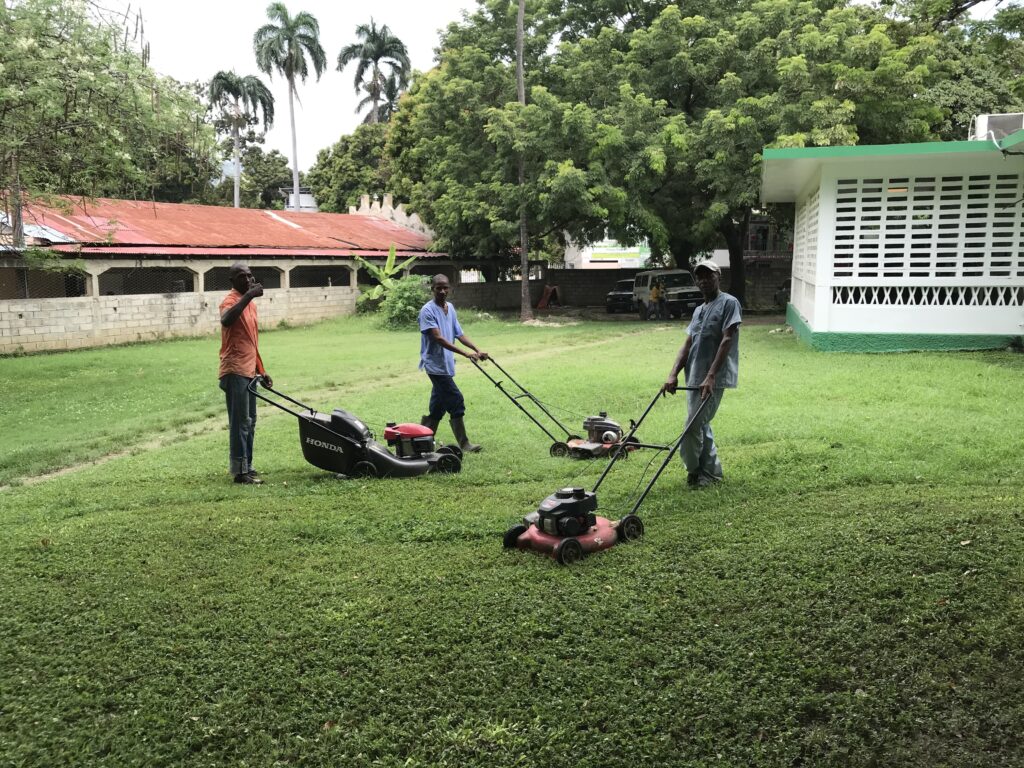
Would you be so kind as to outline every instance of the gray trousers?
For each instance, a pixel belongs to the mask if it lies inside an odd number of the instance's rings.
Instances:
[[[721,480],[723,476],[722,466],[719,461],[710,422],[716,414],[725,390],[716,388],[712,393],[696,421],[683,439],[680,449],[680,455],[688,474],[696,474],[698,485],[707,485]],[[701,403],[701,393],[697,391],[687,391],[688,422]]]
[[[226,374],[220,378],[220,388],[225,391],[229,430],[229,471],[234,475],[244,474],[252,470],[252,460],[254,437],[257,416],[256,397],[248,391],[248,385],[251,379],[237,374]]]

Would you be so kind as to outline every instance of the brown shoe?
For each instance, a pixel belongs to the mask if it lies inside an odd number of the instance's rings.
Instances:
[[[256,485],[263,484],[263,480],[250,474],[239,474],[234,477],[234,482],[237,484],[249,484]]]

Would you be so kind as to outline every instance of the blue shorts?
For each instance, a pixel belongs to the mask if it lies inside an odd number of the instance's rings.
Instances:
[[[436,421],[440,421],[447,412],[454,419],[465,415],[465,402],[462,394],[451,376],[428,374],[432,384],[432,389],[429,406],[429,416]]]

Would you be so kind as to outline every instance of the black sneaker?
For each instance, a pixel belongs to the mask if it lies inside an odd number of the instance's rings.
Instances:
[[[260,479],[261,477],[260,473],[254,469],[250,469],[246,474],[255,479]]]
[[[692,472],[687,474],[687,486],[690,488],[694,488],[698,487],[699,483],[699,476],[697,472]]]
[[[239,474],[234,477],[234,482],[237,484],[252,484],[256,485],[263,484],[263,480],[250,474]]]

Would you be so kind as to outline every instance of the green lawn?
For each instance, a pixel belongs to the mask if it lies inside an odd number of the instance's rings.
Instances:
[[[230,483],[214,338],[0,360],[0,482],[13,486],[0,493],[0,765],[669,766],[1021,766],[1024,728],[1024,411],[1020,408],[1024,356],[1007,352],[862,356],[815,353],[768,326],[749,326],[742,331],[740,389],[727,393],[715,425],[728,482],[715,490],[691,493],[675,463],[643,506],[646,537],[564,568],[530,553],[502,551],[500,535],[548,493],[570,482],[591,486],[603,465],[548,457],[548,440],[467,363],[459,367],[471,437],[486,446],[458,475],[375,481],[340,481],[303,463],[294,418],[261,408],[255,460],[269,482],[258,489]],[[573,426],[600,408],[624,422],[642,412],[662,380],[681,339],[681,328],[601,321],[550,329],[478,319],[465,322],[467,332],[540,397],[562,407]],[[263,355],[280,388],[319,407],[346,407],[379,430],[387,420],[419,420],[429,392],[416,368],[418,335],[380,332],[363,318],[264,334]],[[646,452],[618,464],[599,494],[605,515],[621,515],[656,457]],[[682,426],[683,399],[659,402],[640,435],[649,441],[670,440]],[[41,482],[24,480],[113,453],[118,457]]]

